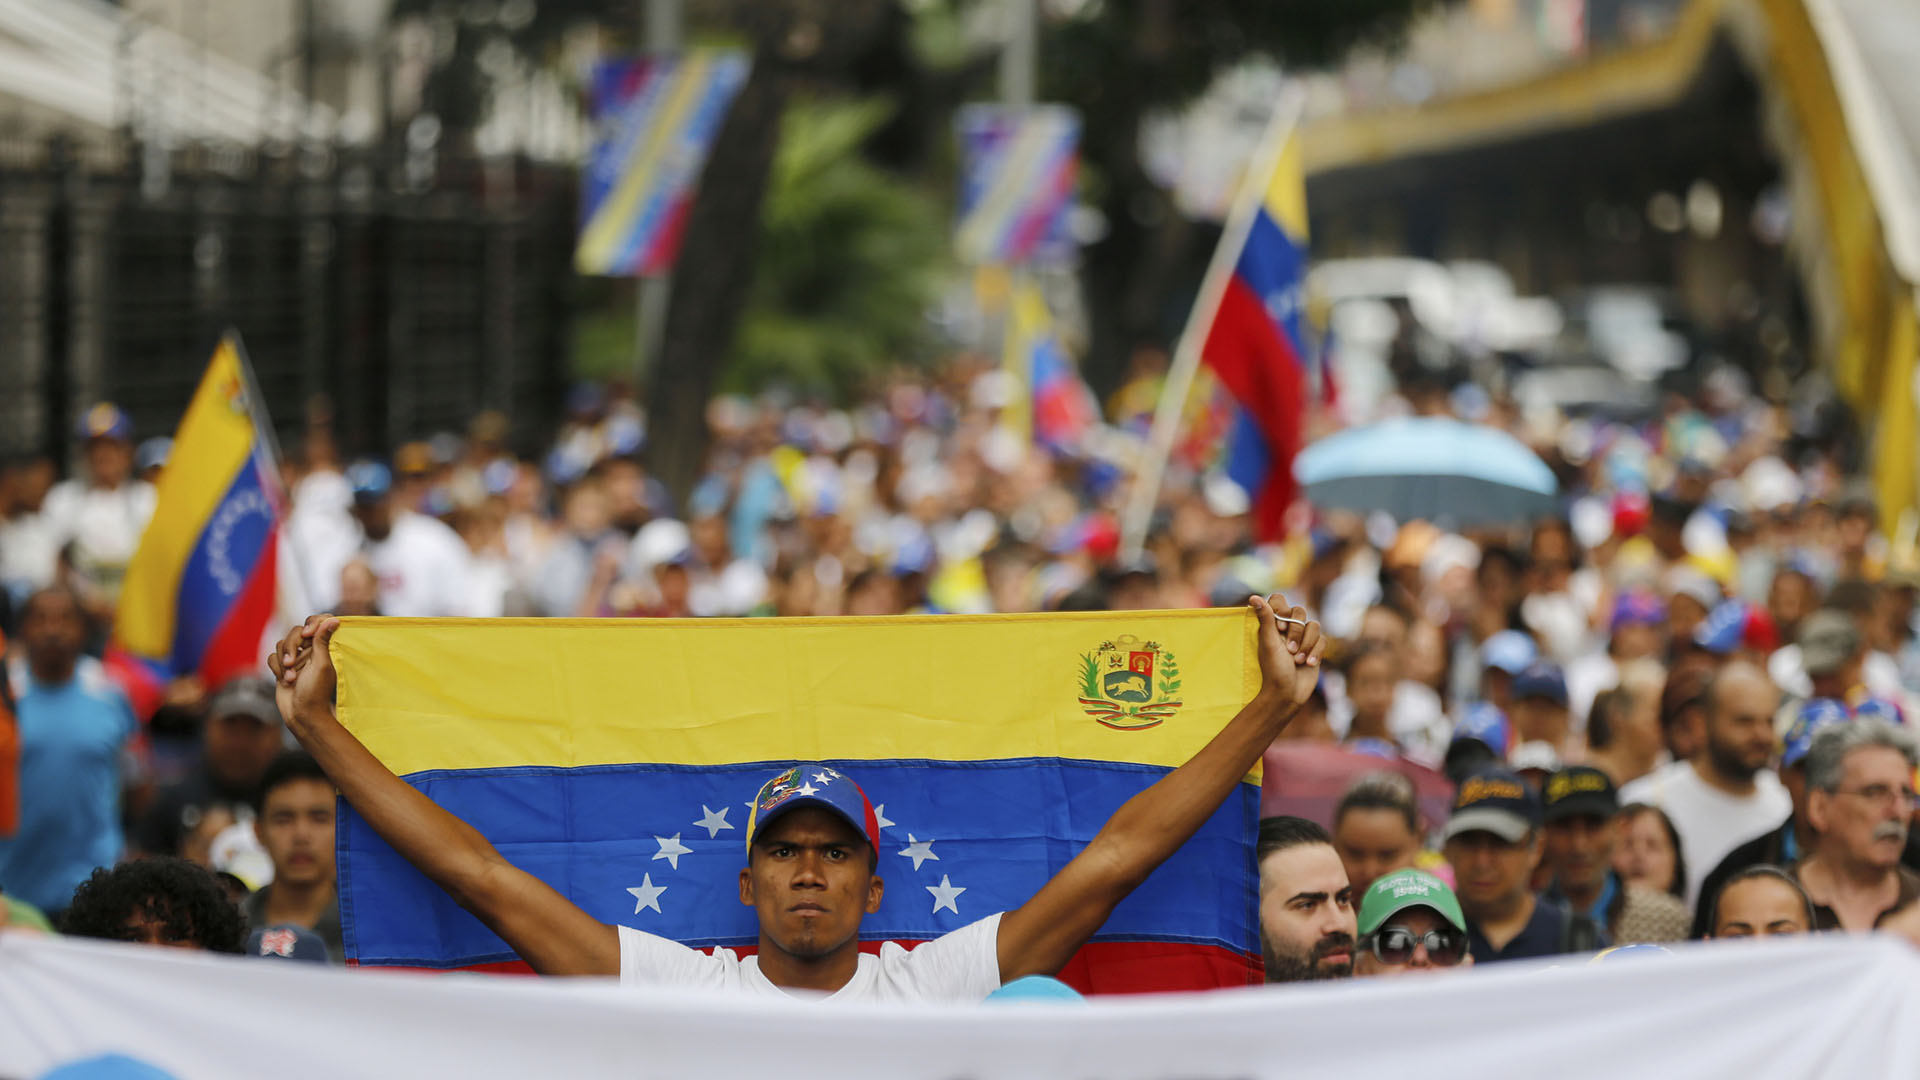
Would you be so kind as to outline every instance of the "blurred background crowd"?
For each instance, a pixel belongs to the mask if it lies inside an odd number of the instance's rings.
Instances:
[[[1782,866],[1810,904],[1806,927],[1868,929],[1920,894],[1907,849],[1920,675],[1910,244],[1875,168],[1846,185],[1812,167],[1828,151],[1878,163],[1910,128],[1868,129],[1835,87],[1787,78],[1825,39],[1782,21],[1764,57],[1737,31],[1736,2],[1324,3],[1322,26],[1232,4],[685,4],[696,30],[757,56],[694,204],[671,298],[571,273],[572,169],[588,141],[580,72],[631,38],[681,43],[680,5],[481,4],[308,5],[307,23],[226,34],[155,4],[112,94],[65,122],[29,90],[16,141],[44,148],[0,161],[37,179],[1,191],[0,272],[0,299],[27,314],[0,354],[11,427],[0,472],[0,616],[19,731],[19,820],[0,857],[10,919],[66,910],[80,884],[127,853],[176,856],[222,873],[254,927],[307,927],[338,960],[330,796],[288,742],[260,679],[129,688],[106,652],[122,579],[147,527],[209,330],[243,328],[283,444],[280,626],[311,611],[406,616],[781,617],[1221,607],[1276,590],[1309,609],[1336,641],[1320,690],[1268,759],[1324,796],[1285,806],[1326,826],[1356,895],[1387,873],[1421,866],[1458,891],[1470,923],[1509,920],[1522,893],[1593,914],[1602,941],[1661,941],[1710,932],[1717,889],[1752,865]],[[1301,497],[1270,536],[1202,433],[1178,441],[1134,551],[1125,534],[1175,344],[1237,179],[1283,85],[1301,87],[1313,265],[1302,292],[1313,396],[1298,418],[1302,443],[1407,418],[1444,418],[1505,433],[1512,464],[1551,472],[1547,501],[1505,514],[1469,500],[1416,513]],[[1086,192],[1069,220],[1069,258],[1031,269],[1089,390],[1070,425],[1039,425],[1024,356],[999,355],[1009,281],[944,254],[947,115],[1000,64],[1002,99],[1058,98],[1080,108]],[[118,5],[0,3],[0,44],[50,64],[106,52]],[[212,132],[157,90],[197,39]],[[1895,5],[1857,4],[1826,33],[1914,42]],[[1859,75],[1910,121],[1883,51],[1867,47]],[[280,37],[299,42],[272,76],[236,74]],[[1814,752],[1821,732],[1845,725],[1867,741]],[[1525,796],[1472,786],[1484,774],[1524,780]]]

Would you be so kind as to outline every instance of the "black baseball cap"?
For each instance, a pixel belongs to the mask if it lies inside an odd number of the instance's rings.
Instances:
[[[1549,823],[1576,816],[1589,816],[1610,819],[1619,811],[1619,801],[1615,785],[1607,774],[1591,766],[1572,766],[1558,770],[1548,777],[1543,787],[1543,821]]]
[[[1471,774],[1461,783],[1453,804],[1452,812],[1443,832],[1443,840],[1449,840],[1467,832],[1484,831],[1497,836],[1509,843],[1519,843],[1541,823],[1540,803],[1532,788],[1517,774],[1505,768],[1490,768]]]

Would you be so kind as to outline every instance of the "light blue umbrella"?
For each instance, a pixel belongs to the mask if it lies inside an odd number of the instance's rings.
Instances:
[[[1369,512],[1382,509],[1400,521],[1422,519],[1462,526],[1518,522],[1553,511],[1558,484],[1550,468],[1530,448],[1501,430],[1445,418],[1400,418],[1336,433],[1305,448],[1295,459],[1294,474],[1315,507]]]

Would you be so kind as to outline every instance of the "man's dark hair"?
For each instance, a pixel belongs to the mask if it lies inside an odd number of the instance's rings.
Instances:
[[[60,932],[70,936],[120,941],[133,940],[127,923],[138,915],[161,922],[171,940],[191,943],[212,952],[242,954],[248,927],[239,909],[228,897],[223,885],[211,872],[187,860],[171,857],[150,857],[127,862],[112,868],[99,868],[75,890],[72,903],[60,921]]]
[[[312,755],[304,750],[294,749],[284,751],[273,759],[264,772],[262,779],[252,798],[251,804],[256,815],[263,813],[268,796],[279,787],[292,782],[302,780],[316,780],[331,786],[331,781]]]
[[[1401,774],[1386,769],[1361,776],[1348,787],[1336,805],[1332,818],[1333,826],[1336,830],[1348,812],[1358,810],[1389,810],[1401,816],[1410,832],[1419,835],[1418,812],[1411,782]]]
[[[1272,854],[1298,846],[1313,844],[1332,845],[1332,839],[1324,828],[1311,820],[1294,816],[1273,816],[1260,820],[1256,852],[1256,863],[1262,862]]]
[[[1722,883],[1712,899],[1707,924],[1707,932],[1711,933],[1717,929],[1718,909],[1720,901],[1728,889],[1741,881],[1764,878],[1780,881],[1789,886],[1799,899],[1810,930],[1817,926],[1813,902],[1801,884],[1786,870],[1771,864],[1757,864],[1746,867],[1731,875]]]
[[[1623,687],[1616,687],[1601,692],[1595,696],[1588,718],[1587,733],[1590,748],[1602,751],[1612,744],[1616,733],[1617,722],[1629,712],[1634,702],[1632,692]]]
[[[78,592],[69,585],[55,583],[38,588],[29,594],[22,602],[19,613],[19,621],[23,623],[33,610],[44,598],[58,596],[68,599],[77,615],[84,624],[88,622],[86,610]]]
[[[1856,617],[1872,614],[1876,606],[1878,589],[1875,584],[1858,578],[1837,581],[1828,593],[1823,606]]]
[[[1385,656],[1390,662],[1396,658],[1391,646],[1382,641],[1361,638],[1355,641],[1350,648],[1346,649],[1340,658],[1338,666],[1342,674],[1350,678],[1353,671],[1362,661],[1375,656]],[[1393,610],[1385,608],[1381,610]]]
[[[1660,723],[1663,732],[1670,731],[1688,709],[1696,707],[1705,708],[1707,695],[1712,676],[1710,669],[1688,666],[1670,673],[1662,693],[1660,708]]]

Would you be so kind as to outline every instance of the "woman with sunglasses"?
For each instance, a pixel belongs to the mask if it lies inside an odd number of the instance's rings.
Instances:
[[[1360,937],[1354,972],[1355,976],[1399,975],[1472,966],[1465,920],[1458,901],[1451,889],[1436,877],[1419,869],[1406,869],[1376,879],[1361,901],[1358,923]]]

